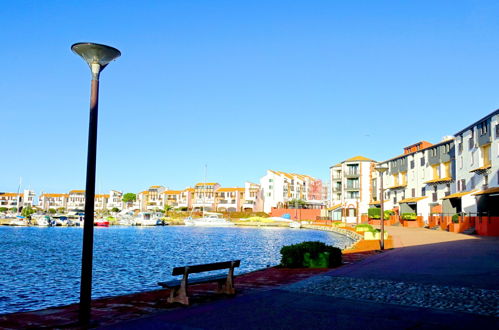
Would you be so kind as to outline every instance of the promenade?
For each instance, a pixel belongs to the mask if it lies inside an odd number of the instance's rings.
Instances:
[[[231,329],[235,328],[254,329],[480,329],[499,329],[499,238],[477,237],[418,228],[389,227],[388,231],[393,235],[396,249],[372,256],[362,261],[323,273],[300,282],[240,295],[232,299],[226,299],[116,324],[107,327],[113,329]]]

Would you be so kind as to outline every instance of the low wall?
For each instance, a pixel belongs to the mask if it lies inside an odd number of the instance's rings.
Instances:
[[[320,230],[334,232],[348,237],[352,240],[352,244],[345,248],[345,250],[350,249],[356,244],[360,241],[363,240],[363,236],[354,231],[339,227],[332,226],[312,225],[302,225],[302,228]]]
[[[270,217],[280,217],[285,214],[289,214],[292,220],[314,220],[314,221],[319,217],[321,216],[321,210],[319,209],[272,209],[270,213]]]

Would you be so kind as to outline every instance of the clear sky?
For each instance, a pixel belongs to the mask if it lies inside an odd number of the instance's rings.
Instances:
[[[25,188],[55,193],[85,188],[90,72],[86,64],[69,50],[72,43],[84,41],[108,44],[122,50],[122,57],[108,66],[101,76],[97,174],[97,193],[111,189],[138,192],[152,185],[164,185],[172,189],[182,189],[204,179],[204,164],[208,165],[208,181],[216,181],[225,186],[242,186],[246,180],[257,182],[267,169],[307,174],[327,180],[329,167],[356,154],[382,161],[401,153],[403,147],[421,140],[437,143],[445,135],[451,135],[499,107],[499,1],[257,1],[15,1],[2,1],[0,8],[1,47],[0,116],[2,142],[0,168],[0,191],[17,191],[20,176]]]

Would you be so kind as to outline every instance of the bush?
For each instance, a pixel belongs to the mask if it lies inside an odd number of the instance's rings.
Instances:
[[[381,215],[381,209],[379,208],[369,208],[368,211],[368,217],[371,219],[380,219]]]
[[[0,207],[0,212],[7,212],[8,210],[8,208],[4,207]]]
[[[117,213],[120,212],[120,209],[116,207],[113,207],[111,210],[111,212]]]
[[[282,247],[280,251],[281,253],[281,266],[289,268],[300,268],[305,266],[304,262],[305,254],[309,254],[310,259],[317,259],[320,253],[326,254],[328,258],[329,267],[333,267],[341,265],[342,261],[342,253],[339,248],[327,245],[325,243],[316,241],[310,241]]]
[[[56,209],[52,208],[51,207],[48,211],[49,213],[54,214],[57,212]]]
[[[454,214],[452,217],[452,222],[455,223],[459,223],[459,216],[461,215],[457,214]]]
[[[355,225],[355,230],[360,232],[371,231],[375,229],[370,225],[368,224],[360,224],[356,226]]]
[[[402,213],[401,216],[402,219],[405,220],[416,220],[417,218],[417,217],[416,213]]]

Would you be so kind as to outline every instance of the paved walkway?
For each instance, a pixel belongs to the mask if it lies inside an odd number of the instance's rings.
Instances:
[[[405,329],[499,329],[499,238],[479,238],[459,234],[415,228],[388,227],[387,231],[394,236],[394,245],[400,248],[383,253],[353,264],[308,279],[302,282],[239,296],[211,303],[159,314],[110,326],[115,329],[232,329],[236,328],[265,329],[384,329],[388,328]]]

